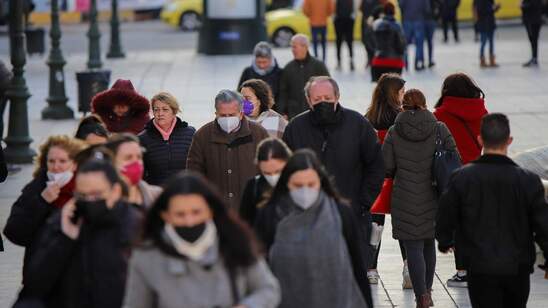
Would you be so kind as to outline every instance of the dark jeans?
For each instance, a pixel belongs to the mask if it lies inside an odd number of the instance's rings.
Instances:
[[[327,27],[323,26],[325,27],[311,27],[312,43],[313,43],[314,55],[316,58],[320,58],[318,56],[318,42],[322,43],[321,44],[323,54],[322,55],[322,61],[325,62],[326,56],[326,41]]]
[[[452,18],[447,19],[447,18],[442,19],[442,24],[444,37],[444,41],[447,42],[448,38],[449,26],[451,26],[453,34],[455,41],[459,42],[458,26],[458,22],[456,18],[456,17]]]
[[[427,240],[404,240],[403,242],[407,255],[407,260],[409,272],[413,287],[414,293],[417,298],[424,294],[429,290],[432,289],[435,271],[436,262],[435,239],[429,239]]]
[[[424,64],[424,57],[423,52],[425,21],[409,21],[403,23],[404,32],[408,45],[414,43],[415,47],[415,58],[414,62],[416,67],[419,63]],[[410,61],[406,61],[407,64]]]
[[[437,24],[435,20],[430,20],[425,22],[425,39],[427,44],[428,56],[429,63],[433,63],[433,59],[434,39],[434,35]]]
[[[492,31],[481,31],[480,34],[480,57],[484,57],[484,52],[485,46],[488,42],[489,44],[489,54],[490,56],[494,56],[494,30],[490,30]]]
[[[525,25],[532,50],[532,57],[533,59],[537,59],[538,55],[538,43],[540,31],[542,24],[536,24],[526,23]]]
[[[335,18],[334,24],[336,35],[336,40],[337,60],[339,64],[341,60],[341,49],[343,42],[346,42],[349,50],[349,54],[351,59],[353,58],[353,42],[354,38],[353,36],[354,22],[354,18]]]
[[[526,306],[530,290],[530,275],[527,270],[519,273],[520,274],[509,276],[496,276],[476,274],[472,271],[468,271],[468,290],[471,303],[474,308],[494,307],[507,308],[525,308]]]
[[[378,259],[380,251],[382,241],[380,241],[369,269],[377,269],[378,263]],[[372,222],[374,222],[381,226],[384,226],[385,220],[385,215],[381,214],[372,214]],[[407,259],[406,253],[402,241],[398,241],[403,262]]]

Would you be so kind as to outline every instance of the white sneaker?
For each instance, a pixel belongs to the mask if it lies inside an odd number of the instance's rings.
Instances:
[[[380,277],[377,270],[375,269],[370,269],[372,270],[368,270],[367,275],[367,279],[368,277],[369,284],[378,284],[378,279],[379,281]]]
[[[405,289],[411,289],[413,288],[407,265],[404,265],[403,271],[402,273],[403,279],[402,288]]]

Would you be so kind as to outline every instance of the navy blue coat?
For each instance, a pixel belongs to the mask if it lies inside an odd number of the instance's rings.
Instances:
[[[154,185],[160,185],[171,176],[176,173],[186,169],[186,163],[189,150],[196,129],[185,122],[177,118],[177,122],[173,131],[168,140],[164,141],[161,134],[152,122],[153,120],[146,124],[144,131],[139,134],[140,143],[146,150],[143,159],[145,167],[145,173],[144,178],[147,183]]]

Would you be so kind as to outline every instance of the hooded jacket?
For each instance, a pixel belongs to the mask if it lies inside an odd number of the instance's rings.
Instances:
[[[443,97],[442,104],[433,112],[438,120],[446,124],[455,140],[460,155],[464,165],[478,158],[481,154],[481,148],[477,141],[477,137],[480,133],[481,118],[488,113],[485,107],[484,99],[473,99],[453,97]]]
[[[127,132],[135,134],[139,133],[144,129],[145,125],[150,119],[149,110],[150,112],[150,105],[148,99],[138,94],[130,81],[119,79],[114,84],[111,89],[102,92],[96,95],[92,100],[92,112],[99,115],[111,133],[118,133]],[[126,115],[120,117],[113,113],[114,106],[122,103],[129,106],[129,110]]]
[[[418,240],[433,239],[435,234],[435,220],[437,208],[437,196],[432,183],[432,166],[435,149],[436,134],[438,130],[445,149],[454,150],[456,146],[450,133],[445,124],[437,122],[432,113],[427,110],[415,110],[401,112],[396,119],[395,124],[389,130],[382,148],[387,178],[394,178],[394,183],[391,202],[391,210],[393,230],[393,238],[400,240]]]
[[[265,82],[270,86],[271,90],[276,102],[279,97],[279,86],[282,70],[278,65],[277,61],[273,57],[272,61],[274,62],[273,66],[270,71],[263,75],[259,74],[255,69],[254,65],[249,66],[244,69],[241,76],[238,84],[238,88],[246,81],[252,79],[259,79]],[[255,61],[255,59],[252,60]]]
[[[376,45],[375,52],[375,57],[381,58],[400,59],[403,61],[406,45],[406,41],[402,29],[393,16],[389,15],[375,21],[373,27]]]

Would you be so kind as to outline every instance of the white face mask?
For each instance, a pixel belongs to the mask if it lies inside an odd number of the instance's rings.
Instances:
[[[180,237],[177,233],[175,229],[172,225],[166,223],[164,227],[165,232],[172,242],[175,249],[181,254],[186,256],[190,259],[196,261],[201,260],[209,249],[216,243],[217,239],[217,230],[214,222],[211,220],[206,223],[206,227],[203,233],[196,241],[192,243],[186,241]]]
[[[319,189],[317,189],[306,187],[295,189],[290,191],[290,195],[293,201],[301,208],[305,210],[311,207],[318,200],[319,196]]]
[[[277,173],[279,174],[267,175],[263,175],[264,177],[271,187],[275,187],[279,179],[281,174]]]
[[[222,130],[228,133],[230,133],[234,131],[240,124],[240,118],[236,116],[231,116],[233,117],[219,117],[218,116],[217,121]]]
[[[66,171],[61,173],[57,173],[49,172],[48,170],[47,175],[48,179],[50,183],[55,183],[61,187],[65,186],[71,180],[73,176],[73,172],[71,171]]]

